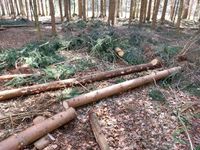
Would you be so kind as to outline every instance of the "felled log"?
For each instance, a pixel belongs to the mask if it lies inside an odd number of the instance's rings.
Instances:
[[[149,75],[130,80],[117,84],[101,89],[90,92],[86,94],[83,94],[73,98],[67,100],[63,102],[64,103],[62,104],[66,106],[65,102],[70,107],[79,107],[90,103],[95,102],[99,100],[113,95],[118,94],[125,91],[138,87],[151,82],[164,78],[173,73],[177,72],[181,70],[181,67],[173,67],[175,68],[168,69],[163,71],[155,72]]]
[[[0,31],[6,30],[6,28],[4,28],[0,27]]]
[[[35,94],[51,90],[57,90],[57,89],[69,87],[79,85],[83,85],[87,83],[91,83],[95,81],[98,81],[107,79],[123,75],[126,75],[132,73],[139,72],[155,68],[161,66],[161,64],[159,60],[155,59],[149,63],[145,64],[138,65],[122,68],[115,70],[99,73],[86,76],[77,78],[73,78],[64,80],[56,81],[43,84],[41,84],[15,89],[0,91],[0,101],[9,99],[17,97],[22,96],[28,95]]]
[[[96,114],[92,112],[90,112],[89,117],[90,122],[91,126],[92,129],[95,137],[96,141],[98,144],[101,150],[110,150],[110,149],[104,134],[103,133],[101,129],[101,126],[100,125]]]
[[[52,137],[52,135],[48,134],[43,137],[34,142],[34,145],[37,150],[42,150],[50,144],[52,140],[51,139],[50,137]],[[35,124],[37,124],[45,120],[45,117],[41,116],[39,116],[37,117],[33,120],[34,125]]]
[[[48,119],[47,119],[40,123],[34,125],[21,132],[11,136],[4,140],[5,141],[0,142],[0,150],[15,150],[22,149],[26,146],[32,143],[38,139],[42,137],[63,125],[75,118],[76,114],[74,109],[73,108],[69,108],[69,109],[63,112],[59,113]]]
[[[4,75],[0,76],[0,82],[10,80],[17,77],[22,77],[22,78],[31,76],[34,74],[7,74],[9,75]]]

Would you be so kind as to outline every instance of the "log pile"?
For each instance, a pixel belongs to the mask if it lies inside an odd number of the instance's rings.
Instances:
[[[66,110],[53,116],[52,118],[44,119],[38,122],[34,122],[34,125],[21,132],[11,136],[6,139],[0,143],[0,150],[16,150],[24,148],[28,145],[33,143],[37,146],[39,140],[39,147],[44,147],[50,143],[46,142],[45,138],[49,133],[65,124],[75,118],[76,116],[75,108],[92,103],[97,101],[132,89],[164,78],[172,74],[180,71],[182,67],[174,67],[166,70],[154,72],[148,75],[127,81],[107,87],[89,92],[70,99],[64,101],[63,104]],[[59,89],[64,87],[68,87],[76,85],[89,83],[102,80],[124,75],[136,72],[145,71],[143,70],[153,69],[160,66],[160,61],[155,60],[147,64],[138,65],[120,69],[87,76],[79,78],[74,78],[65,80],[57,81],[49,83],[36,85],[17,89],[2,91],[0,93],[0,100],[5,100],[16,97],[21,96],[39,93],[45,91]],[[97,143],[102,150],[108,150],[110,149],[105,137],[101,129],[97,116],[94,112],[89,112],[89,119],[91,126],[93,132]],[[46,143],[41,145],[41,141],[45,141]]]

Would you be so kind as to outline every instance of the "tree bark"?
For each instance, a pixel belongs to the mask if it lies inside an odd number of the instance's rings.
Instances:
[[[101,89],[90,92],[67,100],[62,103],[67,103],[69,107],[73,107],[74,108],[78,107],[91,103],[95,102],[104,98],[112,96],[119,93],[124,92],[131,89],[144,85],[148,83],[154,82],[154,81],[162,79],[172,74],[181,70],[181,67],[173,67],[175,68],[168,69],[163,71],[155,72],[149,75],[126,81],[121,83],[117,84]],[[67,104],[62,104],[65,105]]]
[[[37,5],[36,0],[33,0],[33,5],[33,6],[30,7],[35,8],[33,10],[35,22],[35,26],[37,30],[39,39],[41,39],[41,32],[39,22],[37,9]],[[32,3],[30,3],[31,5],[32,5]]]
[[[51,21],[52,31],[52,35],[55,36],[56,36],[57,33],[56,32],[55,17],[55,13],[54,8],[53,0],[49,0],[50,13],[51,17]]]
[[[176,27],[179,33],[180,28],[181,20],[183,9],[184,0],[180,0],[179,10],[178,15],[176,26]]]
[[[103,16],[104,13],[103,14],[104,9],[104,0],[100,0],[100,17],[104,17],[104,14]]]
[[[83,16],[83,7],[82,0],[79,0],[78,3],[78,14],[79,18],[82,18]]]
[[[43,0],[39,1],[41,2],[41,6],[42,14],[40,15],[45,16],[44,9],[44,7]]]
[[[69,109],[63,112],[59,113],[48,119],[47,119],[40,123],[34,125],[21,132],[9,137],[0,143],[0,150],[15,150],[22,149],[26,146],[32,143],[38,139],[42,137],[56,129],[62,126],[76,117],[76,113],[74,109],[73,108],[69,108]]]
[[[0,1],[0,7],[2,11],[2,16],[6,15],[5,14],[5,10],[3,5],[3,1]]]
[[[167,8],[168,0],[164,0],[164,3],[162,13],[161,20],[161,24],[164,24],[166,12]]]
[[[83,0],[83,20],[86,21],[86,0]]]
[[[17,77],[20,78],[18,77],[22,77],[22,78],[31,76],[34,74],[13,74],[9,75],[1,75],[0,78],[0,82],[7,81]]]
[[[29,12],[30,8],[28,6],[29,2],[28,4],[28,0],[25,0],[26,11],[26,15],[28,20],[30,19],[29,16]]]
[[[106,12],[107,8],[106,9],[107,3],[106,5],[106,0],[104,0],[103,9],[103,16],[105,17],[106,16]]]
[[[60,16],[61,22],[63,22],[63,15],[62,4],[62,0],[59,0],[59,4]],[[65,1],[67,0],[63,0]]]
[[[25,16],[24,4],[23,4],[22,0],[19,0],[20,12],[21,15],[24,16]]]
[[[175,0],[171,0],[170,9],[170,16],[171,22],[173,20],[174,10],[175,6],[174,8],[175,4]]]
[[[185,0],[184,2],[185,4],[184,5],[183,12],[182,19],[186,19],[188,15],[188,12],[189,8],[190,0]]]
[[[12,18],[16,18],[16,15],[14,9],[13,1],[11,0],[9,0],[10,6],[10,7]]]
[[[151,10],[152,4],[152,0],[149,0],[148,7],[147,16],[146,20],[149,21],[150,21],[151,15]]]
[[[133,8],[134,0],[131,0],[130,11],[129,22],[129,26],[130,28],[132,17],[133,19]]]
[[[116,8],[115,10],[116,6],[116,1],[114,0],[110,0],[109,7],[109,11],[108,24],[109,24],[109,26],[111,21],[111,25],[114,26],[115,20],[115,12]]]
[[[96,140],[101,150],[110,150],[109,146],[104,134],[102,132],[101,127],[96,114],[92,112],[90,112],[89,115],[90,124]]]
[[[155,9],[153,13],[152,24],[152,28],[155,29],[156,28],[157,18],[159,8],[160,2],[160,0],[156,0],[156,2]]]
[[[100,73],[77,78],[73,78],[64,80],[56,81],[48,83],[41,84],[15,89],[0,91],[0,101],[9,99],[21,96],[29,95],[33,94],[37,94],[43,92],[51,90],[55,90],[68,87],[80,85],[83,85],[87,83],[91,83],[97,81],[99,81],[115,77],[129,74],[137,72],[145,71],[147,70],[156,68],[161,66],[161,62],[156,59],[150,62],[150,63],[133,66],[128,67],[115,70],[111,71],[104,72]]]
[[[94,0],[92,0],[92,18],[96,17],[95,16],[95,12],[94,14],[95,10],[95,9],[94,5],[95,7]]]

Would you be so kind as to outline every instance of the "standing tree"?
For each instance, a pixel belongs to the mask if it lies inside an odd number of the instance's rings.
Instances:
[[[100,16],[98,17],[104,17],[103,13],[104,9],[104,0],[100,0]]]
[[[172,22],[174,13],[175,5],[175,0],[171,0],[170,9],[170,19]]]
[[[30,19],[29,16],[29,10],[30,8],[28,6],[28,0],[25,0],[26,11],[27,19],[29,20]]]
[[[107,5],[106,4],[106,0],[103,0],[103,16],[106,16],[106,9],[107,11],[106,7]]]
[[[190,0],[185,0],[184,2],[184,6],[183,10],[182,19],[186,19],[188,16],[188,12],[189,8]]]
[[[44,9],[44,7],[43,0],[40,1],[41,5],[42,14],[40,15],[45,16]]]
[[[157,17],[160,3],[160,0],[155,0],[156,2],[155,3],[155,7],[153,8],[155,8],[153,12],[152,23],[152,28],[155,29],[156,27]]]
[[[83,16],[83,7],[82,0],[78,0],[78,14],[79,18],[82,18]]]
[[[110,0],[109,3],[109,15],[108,20],[108,24],[109,26],[111,21],[112,27],[114,25],[115,21],[115,13],[116,1],[114,0]]]
[[[56,36],[57,33],[56,32],[55,17],[55,13],[54,8],[53,0],[49,0],[50,13],[51,17],[52,33],[53,34],[51,35]]]
[[[95,16],[95,12],[94,14],[95,10],[95,7],[94,0],[92,0],[92,18],[96,17]]]
[[[116,9],[117,7],[116,13],[116,17],[119,18],[120,10],[120,0],[117,0],[117,4],[116,2],[117,6]]]
[[[83,20],[86,21],[86,0],[83,0]]]
[[[9,0],[10,7],[11,13],[12,18],[16,18],[16,14],[15,14],[13,2],[12,0]]]
[[[178,16],[177,20],[176,27],[179,33],[180,29],[181,19],[183,10],[184,0],[180,0],[179,11],[178,12]]]
[[[20,14],[18,6],[18,0],[16,0],[14,1],[17,13],[17,16],[21,15]]]
[[[164,0],[163,10],[162,10],[161,23],[162,25],[164,23],[165,19],[166,12],[167,8],[168,0]]]
[[[5,10],[3,5],[3,1],[0,1],[0,7],[2,11],[2,16],[6,15],[5,14]]]
[[[24,5],[22,0],[19,0],[20,12],[21,15],[24,16],[25,16],[25,14]]]
[[[35,26],[37,30],[39,39],[41,39],[41,32],[39,22],[37,8],[37,4],[36,0],[33,0],[33,6],[32,4],[32,0],[30,2],[30,7],[32,8],[34,15],[35,22]]]
[[[60,16],[61,22],[63,22],[63,15],[62,4],[62,0],[59,0],[59,4]],[[65,1],[66,1],[67,0],[65,0]]]
[[[131,0],[130,11],[129,22],[129,26],[130,28],[132,17],[133,19],[133,10],[134,0]]]
[[[149,0],[148,5],[147,17],[146,20],[149,21],[150,21],[151,15],[151,10],[152,4],[152,0]]]

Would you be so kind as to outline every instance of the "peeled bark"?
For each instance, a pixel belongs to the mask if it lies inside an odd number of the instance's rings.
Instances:
[[[82,85],[87,83],[91,83],[95,81],[98,81],[107,79],[119,76],[126,75],[132,73],[139,72],[147,70],[156,68],[161,66],[161,63],[156,59],[150,62],[150,63],[133,66],[128,67],[115,70],[111,71],[104,72],[92,75],[85,76],[80,78],[73,78],[64,80],[56,81],[48,83],[41,84],[15,89],[0,91],[0,101],[9,99],[21,96],[29,95],[33,94],[37,94],[43,92],[51,90],[55,90],[59,89],[73,86],[78,85]]]
[[[65,124],[70,121],[76,117],[76,113],[74,109],[73,108],[69,108],[69,109],[63,112],[59,113],[48,119],[47,119],[40,123],[34,125],[21,132],[9,137],[0,143],[0,150],[15,150],[22,149],[26,146],[32,143],[38,139],[44,136],[49,133]]]
[[[22,78],[31,76],[34,74],[12,74],[8,75],[4,75],[0,76],[0,82],[10,80],[17,77],[22,77]]]
[[[173,68],[158,72],[155,72],[149,75],[126,81],[121,83],[117,84],[101,89],[90,92],[86,94],[83,94],[79,96],[69,99],[63,102],[64,103],[67,103],[69,107],[73,107],[74,108],[82,106],[87,104],[92,103],[107,97],[112,96],[131,89],[144,85],[148,83],[154,82],[154,81],[162,79],[173,73],[177,72],[181,70],[181,67],[175,67]],[[65,105],[67,104],[63,104]]]
[[[105,136],[102,132],[101,127],[100,125],[96,114],[92,112],[90,112],[89,117],[90,122],[91,126],[92,129],[96,140],[101,150],[110,150],[109,146],[106,140]]]

